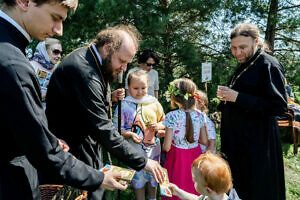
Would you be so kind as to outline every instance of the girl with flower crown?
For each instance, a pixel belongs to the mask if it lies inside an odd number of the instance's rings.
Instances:
[[[171,107],[174,108],[178,107],[179,109],[167,113],[166,117],[163,123],[166,127],[166,132],[163,146],[163,150],[167,152],[164,167],[168,170],[169,180],[176,185],[186,191],[193,194],[200,195],[195,191],[193,180],[192,181],[191,169],[193,161],[201,154],[201,149],[199,143],[205,145],[206,145],[208,140],[206,130],[204,125],[205,123],[205,118],[203,114],[196,109],[196,99],[200,98],[196,94],[197,88],[192,80],[184,78],[179,78],[170,83],[166,96],[171,100]],[[164,196],[163,199],[180,199],[176,197],[169,198]]]

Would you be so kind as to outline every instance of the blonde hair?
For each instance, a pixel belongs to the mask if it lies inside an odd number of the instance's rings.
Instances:
[[[181,78],[179,79],[175,79],[173,82],[175,86],[180,92],[180,94],[176,95],[175,94],[171,94],[171,106],[172,108],[176,108],[176,104],[178,104],[182,106],[182,108],[186,110],[194,107],[196,103],[194,98],[193,96],[189,96],[187,100],[185,99],[184,95],[188,93],[189,94],[194,94],[197,89],[197,87],[195,83],[191,80],[186,78]],[[186,116],[186,129],[185,138],[189,143],[193,143],[194,141],[194,131],[192,122],[191,117],[189,112],[185,112]]]
[[[136,78],[137,79],[141,79],[145,78],[147,82],[147,85],[149,85],[149,80],[150,82],[149,77],[147,71],[146,71],[142,69],[138,69],[138,70],[133,71],[129,73],[128,77],[127,81],[128,79],[128,86],[130,86],[130,84],[132,80],[132,79]]]
[[[194,161],[192,165],[192,168],[197,170],[197,174],[198,172],[203,177],[207,187],[208,187],[214,191],[218,194],[220,194],[228,192],[232,187],[232,177],[230,168],[227,162],[222,158],[219,155],[208,152],[204,154],[202,154],[196,159]]]
[[[46,49],[49,49],[51,45],[57,44],[61,44],[61,41],[57,39],[53,38],[46,38],[45,41],[45,45]]]
[[[257,26],[253,24],[247,23],[242,23],[244,24],[238,24],[231,32],[230,37],[231,41],[232,39],[239,36],[250,37],[254,39],[258,39],[258,48],[262,48],[263,50],[267,52],[271,52],[269,45],[263,42],[259,39],[259,30]]]
[[[206,113],[207,114],[209,110],[208,109],[208,98],[206,94],[206,93],[201,90],[197,90],[198,95],[200,98],[199,100],[197,99],[196,107],[202,112]]]

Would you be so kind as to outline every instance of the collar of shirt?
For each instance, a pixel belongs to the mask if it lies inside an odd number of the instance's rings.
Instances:
[[[95,44],[93,44],[91,45],[95,53],[100,64],[102,65],[102,59],[99,53],[99,52],[96,47]]]
[[[17,28],[25,37],[30,43],[30,39],[31,39],[28,33],[17,23],[9,16],[1,10],[0,11],[0,17],[4,18],[7,21]]]

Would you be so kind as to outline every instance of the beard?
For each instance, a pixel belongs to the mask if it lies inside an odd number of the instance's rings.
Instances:
[[[255,51],[254,49],[254,45],[252,45],[250,50],[248,54],[245,59],[245,62],[247,62],[252,58],[255,53],[254,51]]]
[[[116,78],[113,73],[113,69],[111,60],[112,56],[113,55],[109,54],[105,57],[107,58],[102,59],[103,71],[103,73],[105,80],[109,82],[110,83],[111,83],[115,80],[116,80],[117,76]]]

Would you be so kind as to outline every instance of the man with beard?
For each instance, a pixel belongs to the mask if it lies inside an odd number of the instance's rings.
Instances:
[[[46,113],[48,120],[50,129],[56,136],[65,140],[70,147],[70,151],[79,159],[91,166],[97,169],[103,168],[102,147],[126,164],[136,170],[144,169],[151,172],[156,180],[161,182],[163,177],[161,168],[158,162],[148,159],[142,155],[129,144],[117,131],[114,127],[111,120],[111,97],[117,101],[117,93],[111,95],[109,84],[116,79],[117,75],[126,69],[128,64],[134,56],[138,48],[138,33],[134,26],[119,25],[119,26],[108,28],[99,32],[96,38],[90,45],[76,50],[65,58],[52,75],[48,88],[46,99],[47,106]],[[101,189],[91,193],[89,191],[89,199],[102,199],[104,191]],[[122,90],[123,95],[125,90]]]
[[[220,86],[216,94],[222,101],[219,107],[222,113],[221,124],[221,150],[225,155],[230,165],[232,172],[234,186],[241,199],[246,200],[285,200],[285,191],[284,172],[281,146],[276,116],[281,115],[287,110],[287,102],[284,83],[283,67],[277,59],[267,54],[263,44],[259,40],[259,32],[257,27],[251,24],[240,24],[234,28],[231,34],[231,47],[232,53],[239,63],[232,77],[229,82],[229,87]]]

